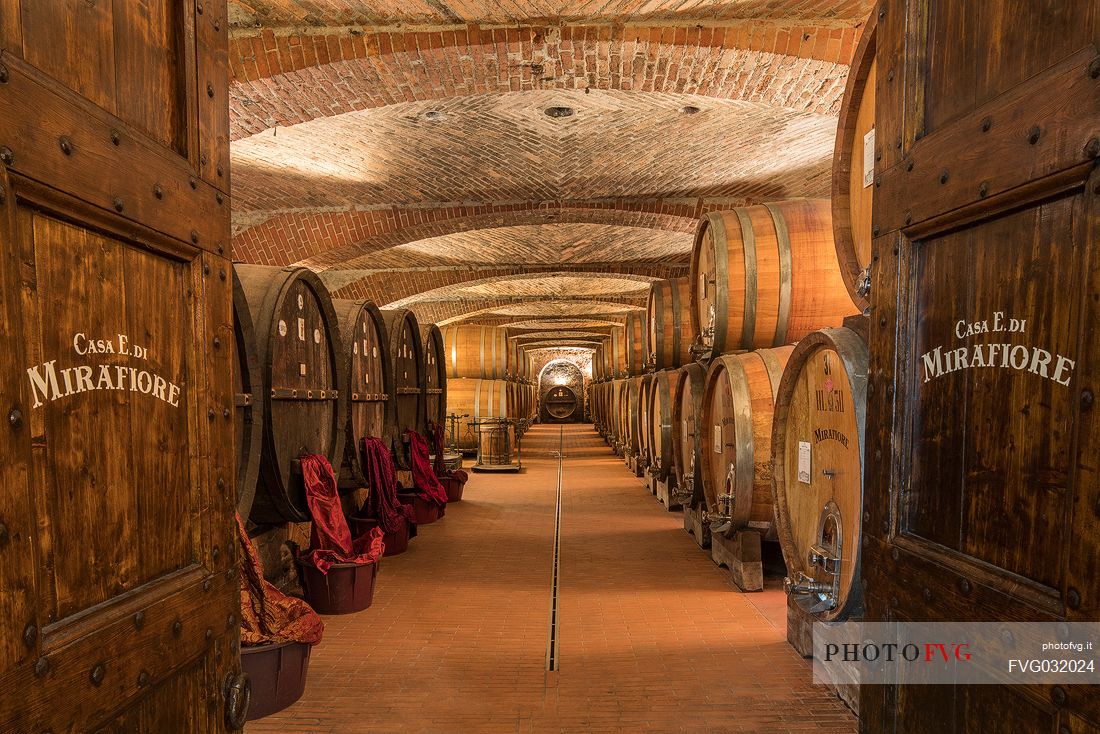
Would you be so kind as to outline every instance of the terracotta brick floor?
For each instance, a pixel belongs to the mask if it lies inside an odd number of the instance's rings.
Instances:
[[[301,701],[279,714],[247,725],[247,733],[430,733],[434,734],[560,732],[855,732],[855,717],[824,689],[810,684],[810,666],[785,643],[785,601],[774,581],[764,593],[742,595],[683,530],[679,513],[667,513],[614,456],[589,425],[565,426],[560,555],[559,670],[547,673],[546,662],[557,469],[558,427],[536,426],[525,438],[525,474],[472,474],[461,503],[451,504],[443,521],[422,528],[406,554],[384,559],[373,606],[360,614],[326,618],[326,637],[313,651],[307,688]]]

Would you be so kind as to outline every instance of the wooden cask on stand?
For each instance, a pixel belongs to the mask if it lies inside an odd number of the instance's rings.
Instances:
[[[707,509],[705,517],[710,526],[712,560],[730,569],[731,580],[744,591],[763,590],[762,540],[774,537],[774,509],[772,499],[772,464],[771,441],[774,398],[792,347],[787,346],[746,353],[723,355],[710,363],[704,390],[700,447],[702,463],[701,474]]]
[[[649,450],[649,471],[654,478],[660,481],[675,480],[674,446],[673,427],[672,423],[674,394],[679,375],[677,370],[663,370],[653,374],[647,399],[646,410],[648,416],[646,427],[648,434],[646,442]]]
[[[505,379],[509,368],[509,342],[505,328],[492,326],[470,325],[442,326],[443,349],[447,377],[456,378]]]
[[[343,397],[346,412],[345,429],[345,444],[338,482],[342,489],[356,489],[366,487],[367,483],[361,461],[361,442],[364,437],[376,437],[390,443],[394,438],[393,394],[388,335],[381,311],[371,301],[335,300],[333,304],[338,320],[344,352],[344,370],[347,375],[348,386]]]
[[[679,367],[693,360],[691,351],[694,335],[691,312],[691,280],[685,277],[666,280],[658,280],[651,284],[646,313],[648,354],[647,362],[652,369],[661,370]]]
[[[700,344],[695,353],[706,361],[737,349],[747,350],[790,344],[815,329],[839,325],[844,317],[857,311],[850,297],[837,262],[832,230],[831,203],[823,199],[795,199],[707,214],[697,228],[691,263],[691,323]]]
[[[433,323],[419,327],[423,338],[424,367],[422,380],[424,395],[424,423],[425,435],[430,438],[433,425],[446,426],[447,404],[446,390],[448,377],[444,360],[444,342],[442,334],[438,326]]]
[[[866,391],[868,352],[864,336],[851,329],[842,327],[810,333],[793,349],[776,396],[772,440],[775,470],[773,481],[777,531],[789,575],[788,591],[799,606],[821,621],[841,620],[861,612],[860,561],[863,503],[863,451],[867,401]]]
[[[701,472],[701,428],[703,399],[707,371],[704,366],[693,362],[678,370],[672,408],[673,448],[674,475],[677,483],[678,497],[683,509],[685,531],[692,535],[699,546],[705,548],[710,547],[709,525],[703,521],[703,513],[706,509]]]
[[[324,454],[337,471],[343,457],[346,409],[343,398],[348,384],[337,318],[329,293],[316,275],[308,269],[238,264],[236,269],[249,305],[257,340],[257,352],[261,366],[266,418],[259,481],[250,516],[255,523],[303,522],[310,518],[297,459],[304,454]]]
[[[654,377],[651,373],[639,377],[639,385],[636,399],[637,403],[636,410],[637,429],[638,433],[636,440],[637,446],[637,463],[644,472],[648,467],[650,459],[649,426],[649,396]]]
[[[236,408],[237,475],[236,479],[237,511],[243,519],[248,517],[254,500],[260,467],[266,402],[263,398],[262,375],[259,361],[255,331],[245,294],[234,268],[233,273],[234,358],[233,363],[234,401]]]
[[[869,285],[871,258],[872,226],[871,221],[875,166],[875,87],[877,78],[876,43],[877,12],[872,12],[866,22],[848,74],[837,130],[832,171],[832,213],[835,248],[842,279],[858,309],[865,309],[869,304],[867,292],[860,287]]]

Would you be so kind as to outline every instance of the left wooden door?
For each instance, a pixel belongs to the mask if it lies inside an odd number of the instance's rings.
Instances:
[[[4,0],[0,5],[0,379],[3,422],[0,445],[0,732],[223,732],[242,728],[248,687],[239,666],[239,608],[233,513],[235,501],[232,303],[228,195],[227,22],[225,0]]]

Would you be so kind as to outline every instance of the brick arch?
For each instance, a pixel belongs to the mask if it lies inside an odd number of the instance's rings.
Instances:
[[[540,314],[506,315],[497,315],[492,313],[502,308],[518,305],[515,301],[487,299],[482,301],[473,302],[459,301],[418,303],[410,308],[421,320],[445,325],[460,322],[489,323],[505,326],[510,323],[530,320]],[[597,299],[576,298],[562,299],[577,304],[582,304],[591,311],[589,315],[601,319],[608,316],[619,317],[626,315],[619,309],[636,310],[644,310],[644,302],[639,304],[636,300],[604,296]]]
[[[799,111],[836,114],[864,12],[857,19],[810,23],[786,20],[731,20],[720,25],[660,23],[631,25],[607,24],[523,25],[493,28],[473,26],[447,27],[411,32],[389,29],[333,27],[239,29],[230,40],[230,66],[234,80],[230,88],[231,139],[237,140],[277,126],[289,126],[317,118],[403,102],[434,100],[463,95],[542,89],[606,89],[641,92],[661,91],[758,102]]]
[[[627,263],[597,263],[586,266],[571,266],[567,271],[560,268],[505,267],[497,268],[472,266],[440,270],[378,271],[342,284],[338,277],[344,274],[340,271],[331,271],[321,276],[337,298],[373,301],[381,307],[412,307],[418,303],[447,300],[444,295],[459,288],[504,281],[546,277],[556,273],[577,277],[623,278],[647,282],[660,278],[676,277],[686,272],[686,266],[671,268],[661,265],[642,265]]]
[[[233,238],[234,258],[252,263],[276,265],[300,264],[319,271],[351,267],[349,260],[420,240],[456,233],[503,226],[554,223],[589,223],[639,227],[686,233],[693,232],[699,218],[706,212],[754,203],[751,199],[739,197],[710,199],[615,199],[596,201],[526,201],[428,207],[388,207],[366,210],[303,210],[279,213],[254,222],[238,222],[239,229]]]

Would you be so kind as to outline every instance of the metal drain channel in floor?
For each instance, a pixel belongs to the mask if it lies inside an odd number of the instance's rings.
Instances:
[[[551,671],[557,671],[559,662],[558,657],[558,619],[559,559],[561,515],[561,498],[563,467],[564,428],[561,427],[559,437],[558,464],[555,511],[554,541],[553,545],[551,591],[548,641],[546,659],[546,670]]]

